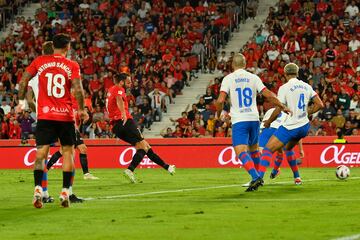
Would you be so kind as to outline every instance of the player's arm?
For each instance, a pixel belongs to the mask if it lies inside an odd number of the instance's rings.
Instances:
[[[311,108],[310,106],[308,109],[308,114],[309,116],[317,112],[323,108],[324,108],[324,105],[322,101],[318,95],[316,95],[313,97],[313,101],[314,103]]]
[[[27,92],[26,95],[26,99],[28,103],[28,105],[31,110],[31,111],[36,112],[36,107],[34,99],[34,94],[31,88],[29,87]]]
[[[25,105],[25,99],[27,88],[27,87],[29,80],[34,76],[27,71],[25,71],[19,83],[19,90],[18,94],[19,100],[19,104],[16,108],[17,113],[18,112],[20,112],[24,109]]]
[[[276,120],[278,116],[281,112],[281,109],[278,107],[276,107],[274,111],[272,113],[270,117],[265,121],[264,122],[264,126],[265,128],[269,128],[272,122]]]
[[[217,100],[215,104],[216,108],[217,117],[220,118],[221,113],[228,94],[229,94],[230,90],[230,86],[228,82],[228,78],[226,76],[221,83],[220,93]]]
[[[122,96],[118,95],[117,97],[116,95],[116,100],[117,106],[119,109],[120,110],[123,122],[123,124],[124,126],[127,120],[127,118],[125,108],[125,104],[123,100]]]
[[[220,117],[221,113],[223,109],[224,103],[226,101],[227,93],[223,91],[221,91],[215,105],[216,105],[217,115],[217,117]]]
[[[72,87],[74,91],[74,95],[76,100],[77,100],[79,110],[82,111],[84,110],[85,103],[84,102],[84,93],[81,79],[79,78],[74,78],[72,82]]]
[[[276,111],[278,113],[275,116],[277,116],[281,111],[284,111],[286,113],[290,113],[291,111],[277,98],[275,94],[268,89],[266,88],[264,88],[262,92],[261,92],[264,97],[270,102],[276,106],[276,108],[272,115],[273,116]],[[274,121],[276,118],[276,117],[272,120]]]

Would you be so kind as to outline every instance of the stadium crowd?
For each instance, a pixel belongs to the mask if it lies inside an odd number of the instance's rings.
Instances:
[[[141,129],[150,128],[153,121],[161,121],[162,113],[167,111],[167,107],[183,90],[196,77],[196,71],[212,65],[216,59],[217,49],[229,40],[230,33],[236,25],[232,16],[240,11],[235,1],[177,1],[159,0],[151,1],[131,0],[127,1],[111,0],[72,0],[62,1],[50,0],[41,2],[41,8],[37,10],[34,20],[17,17],[7,38],[0,43],[0,139],[33,138],[37,115],[29,110],[17,115],[14,108],[18,103],[18,83],[26,67],[33,59],[41,54],[42,43],[51,40],[55,33],[68,33],[72,39],[72,48],[68,57],[79,62],[82,73],[86,99],[86,108],[90,117],[89,121],[80,123],[79,128],[84,138],[110,138],[112,135],[105,106],[107,90],[113,85],[114,74],[121,72],[129,73],[133,81],[133,88],[127,90],[130,111]]]
[[[288,5],[284,0],[280,0],[275,7],[270,7],[268,17],[264,25],[257,29],[254,35],[240,51],[247,58],[247,70],[259,75],[267,87],[275,93],[284,82],[283,68],[287,62],[296,62],[300,68],[299,79],[311,84],[325,104],[325,108],[318,114],[312,117],[310,135],[321,136],[333,136],[340,130],[345,136],[354,135],[359,135],[360,127],[360,104],[359,100],[360,92],[359,86],[360,82],[360,15],[359,11],[360,1],[327,0],[294,0]],[[231,133],[231,125],[226,111],[223,120],[214,120],[214,102],[218,95],[222,79],[231,71],[231,61],[233,53],[227,54],[222,51],[212,65],[215,72],[215,65],[221,76],[210,82],[205,94],[194,104],[189,112],[183,112],[181,118],[172,121],[177,124],[174,131],[170,128],[164,129],[162,133],[162,137],[229,137]],[[261,118],[267,110],[272,107],[259,96],[257,101]]]

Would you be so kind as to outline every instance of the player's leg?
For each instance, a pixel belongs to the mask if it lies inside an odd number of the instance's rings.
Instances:
[[[285,147],[285,152],[286,158],[291,169],[293,173],[294,181],[296,185],[300,185],[302,184],[302,180],[301,180],[298,166],[294,151],[293,150],[294,146],[296,146],[298,142],[297,140],[292,140],[294,141],[290,141]]]
[[[92,175],[89,171],[87,155],[87,148],[83,140],[79,131],[80,130],[76,130],[75,135],[75,140],[76,138],[75,144],[75,148],[79,150],[79,158],[81,166],[83,171],[85,181],[86,180],[97,180],[98,178]]]
[[[260,178],[258,173],[256,169],[255,168],[254,163],[248,152],[249,136],[250,129],[251,127],[249,122],[238,122],[240,123],[235,123],[232,128],[232,141],[234,149],[235,152],[238,157],[242,163],[243,168],[246,170],[251,177],[251,182],[248,189],[246,190],[248,191],[250,187],[253,188],[254,183],[258,182]]]
[[[132,127],[132,131],[130,131],[129,126],[130,126],[128,122],[132,121],[132,119],[128,119],[126,124],[124,126],[122,121],[116,121],[112,129],[112,130],[116,137],[117,137],[129,143],[135,147],[137,142],[141,142],[143,139],[141,135],[133,133],[134,129]],[[140,163],[146,154],[146,150],[140,148],[136,149],[136,153],[134,154],[131,162],[127,169],[124,172],[124,176],[129,179],[130,183],[136,183],[137,181],[134,172],[135,169]],[[137,129],[136,132],[140,132]]]
[[[96,180],[100,178],[94,176],[94,175],[89,172],[88,162],[87,155],[87,148],[82,139],[81,142],[78,142],[78,139],[77,142],[81,144],[77,144],[76,143],[76,147],[79,151],[79,156],[80,162],[84,176],[84,179],[87,180]]]
[[[49,195],[48,190],[48,170],[46,166],[47,162],[47,160],[45,160],[45,164],[43,176],[42,183],[42,188],[43,192],[42,199],[43,203],[52,203],[54,202],[54,198]]]
[[[73,192],[73,188],[75,173],[75,166],[72,172],[72,175],[70,183],[69,194],[69,199],[71,203],[80,203],[84,202],[84,199],[80,198],[77,197]]]
[[[74,164],[74,154],[75,132],[75,128],[73,123],[67,122],[65,123],[59,123],[58,135],[61,145],[61,150],[63,157],[63,187],[60,196],[61,206],[65,207],[69,207],[70,203],[69,198],[70,194],[69,190],[71,185],[71,180],[73,176]]]
[[[259,171],[259,175],[263,178],[267,168],[269,166],[273,156],[273,153],[278,150],[282,148],[286,143],[290,141],[291,137],[288,130],[285,128],[281,126],[274,134],[270,139],[264,148],[262,152]]]
[[[62,156],[61,149],[61,147],[58,151],[53,154],[49,160],[46,165],[47,170],[49,170]]]
[[[274,166],[270,175],[270,178],[273,179],[279,174],[279,170],[281,165],[283,161],[283,151],[284,150],[281,149],[277,150],[275,159],[274,164]]]
[[[50,146],[51,141],[56,134],[53,127],[47,123],[49,121],[39,120],[38,121],[35,134],[36,136],[36,147],[37,145],[36,158],[34,164],[34,179],[35,185],[33,203],[34,207],[39,208],[43,207],[42,196],[43,198],[42,182],[44,175],[45,161],[47,158]]]
[[[43,195],[42,183],[43,181],[45,164],[44,163],[47,156],[47,154],[49,150],[49,145],[37,145],[36,160],[35,158],[34,169],[34,178],[35,186],[33,204],[36,208],[41,208],[43,205],[42,199]]]
[[[116,136],[136,147],[136,153],[135,153],[131,162],[127,169],[124,172],[125,176],[133,183],[137,182],[134,172],[137,167],[143,159],[146,154],[152,161],[161,166],[168,171],[173,174],[175,171],[175,166],[171,167],[167,164],[152,150],[150,145],[145,141],[141,133],[137,127],[135,122],[131,119],[129,119],[124,126],[121,121],[117,122],[114,127],[113,130]]]
[[[175,174],[176,169],[175,165],[170,165],[163,161],[153,150],[149,144],[146,140],[141,140],[143,141],[139,142],[135,145],[136,149],[142,149],[146,151],[146,154],[149,158],[152,161],[163,168],[164,169],[168,171],[171,175]]]

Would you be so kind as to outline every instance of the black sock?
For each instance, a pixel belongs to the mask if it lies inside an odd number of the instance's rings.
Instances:
[[[71,185],[71,180],[73,172],[74,171],[67,172],[63,171],[63,188],[69,188]]]
[[[46,168],[47,166],[48,171],[62,156],[63,155],[59,152],[61,151],[57,151],[57,152],[53,154],[48,162]]]
[[[146,152],[142,149],[141,149],[137,150],[137,151],[133,157],[131,162],[128,168],[129,170],[134,171],[137,166],[138,166],[143,159],[146,154]]]
[[[160,166],[167,170],[169,167],[169,165],[162,160],[157,154],[153,152],[152,148],[150,148],[147,153],[146,155],[151,159],[149,160],[151,160]]]
[[[41,170],[34,170],[34,180],[35,186],[42,186],[42,183],[43,173],[45,171]]]
[[[80,153],[79,156],[82,169],[84,174],[89,173],[88,167],[87,154],[84,154]]]

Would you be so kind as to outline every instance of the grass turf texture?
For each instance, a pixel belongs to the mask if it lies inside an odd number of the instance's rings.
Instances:
[[[0,183],[2,191],[0,198],[0,239],[34,239],[40,237],[46,239],[195,239],[328,239],[360,233],[360,193],[359,183],[360,169],[352,168],[351,175],[356,178],[343,181],[337,180],[333,169],[301,169],[304,185],[295,187],[289,169],[282,169],[281,175],[273,181],[266,179],[269,184],[261,188],[257,192],[245,193],[240,184],[249,180],[243,169],[178,169],[176,175],[172,176],[160,169],[138,169],[137,175],[144,183],[130,184],[123,178],[121,169],[102,170],[96,169],[92,172],[102,179],[95,181],[84,181],[79,170],[75,179],[74,192],[80,197],[95,198],[82,204],[72,204],[69,209],[64,209],[59,206],[58,196],[62,182],[60,170],[50,170],[49,175],[49,190],[51,195],[55,197],[55,203],[45,205],[44,209],[34,209],[31,203],[33,191],[33,179],[32,172],[28,170],[0,170]],[[111,199],[98,199],[98,197],[117,196]],[[174,192],[181,189],[193,189],[191,190]],[[160,191],[173,191],[166,194]],[[217,189],[210,187],[223,186]],[[159,192],[154,194],[147,194],[151,192]]]

